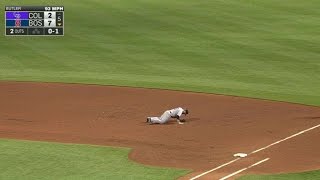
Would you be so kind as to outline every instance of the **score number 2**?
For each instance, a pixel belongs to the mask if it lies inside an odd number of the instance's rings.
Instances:
[[[52,29],[48,29],[48,34],[53,34],[51,33],[59,34],[59,29],[55,29],[55,30]]]

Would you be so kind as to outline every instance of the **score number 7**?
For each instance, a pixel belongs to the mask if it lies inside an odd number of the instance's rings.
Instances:
[[[52,13],[50,11],[48,14],[48,18],[52,19],[50,18],[52,18]],[[51,26],[52,20],[48,20],[48,26]]]

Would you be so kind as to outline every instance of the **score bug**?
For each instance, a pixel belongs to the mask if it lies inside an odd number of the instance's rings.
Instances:
[[[5,36],[64,36],[64,6],[5,6]]]

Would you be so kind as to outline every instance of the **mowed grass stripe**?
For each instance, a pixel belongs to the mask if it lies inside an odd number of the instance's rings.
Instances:
[[[319,75],[320,68],[318,47],[320,46],[319,23],[319,12],[314,0],[303,2],[297,0],[291,1],[286,0],[281,2],[273,0],[265,2],[240,0],[215,1],[205,0],[200,1],[184,0],[173,1],[145,0],[103,1],[97,0],[80,2],[72,0],[67,2],[59,2],[65,6],[66,35],[62,37],[1,37],[0,52],[0,79],[5,80],[50,81],[133,86],[196,91],[252,97],[294,102],[316,105],[320,105],[320,94]],[[37,4],[36,1],[27,0],[26,4]],[[12,4],[21,2],[15,0]]]

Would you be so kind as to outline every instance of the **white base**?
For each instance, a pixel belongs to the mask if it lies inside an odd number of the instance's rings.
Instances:
[[[233,155],[235,156],[233,157],[241,157],[242,158],[247,156],[247,154],[243,153],[237,153]]]

